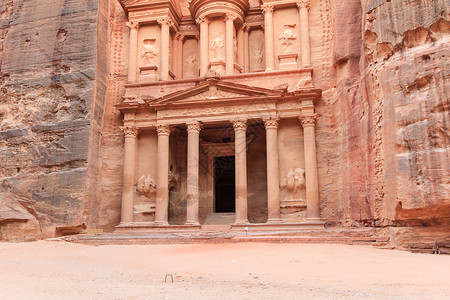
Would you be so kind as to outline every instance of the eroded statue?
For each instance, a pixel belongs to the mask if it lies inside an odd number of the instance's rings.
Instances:
[[[286,52],[290,52],[294,51],[293,47],[294,41],[295,41],[297,37],[294,31],[296,24],[288,24],[284,25],[285,29],[277,39],[281,41],[281,45],[283,46],[283,51]]]
[[[298,193],[296,192],[300,191],[305,188],[305,170],[301,168],[297,168],[294,170],[291,168],[287,175],[286,180],[286,186],[287,190],[293,193]]]
[[[159,53],[155,46],[153,45],[155,41],[155,39],[145,39],[144,42],[143,49],[140,54],[140,57],[143,65],[155,65],[156,57],[157,57]]]
[[[138,194],[146,196],[148,198],[152,198],[153,195],[156,191],[156,182],[149,176],[142,175],[138,181],[136,185],[136,190]]]
[[[222,37],[218,36],[213,40],[211,47],[212,55],[212,61],[222,61],[224,58],[224,42]]]
[[[197,58],[195,55],[191,55],[185,59],[185,72],[186,72],[185,76],[196,76],[197,64]]]

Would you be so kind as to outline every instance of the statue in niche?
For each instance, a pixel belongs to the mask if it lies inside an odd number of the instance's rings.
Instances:
[[[223,53],[224,49],[224,45],[223,38],[219,36],[217,36],[213,41],[211,46],[212,54],[212,61],[221,61],[224,59],[224,55]]]
[[[259,67],[263,65],[263,47],[262,43],[261,43],[254,45],[252,49],[252,54],[254,59],[255,65]]]
[[[156,40],[156,39],[152,38],[154,39],[145,39],[144,42],[143,49],[141,52],[140,56],[143,65],[156,65],[155,60],[159,53],[154,44]]]
[[[194,55],[188,56],[185,60],[184,66],[186,74],[184,75],[189,76],[196,76],[197,62],[197,57]]]
[[[284,25],[285,29],[278,38],[281,42],[281,44],[285,53],[294,51],[293,50],[293,44],[297,37],[294,31],[296,24],[288,24]]]
[[[236,36],[233,36],[233,47],[234,61],[237,62],[238,60],[238,44]]]
[[[136,185],[136,192],[141,195],[143,195],[148,198],[152,198],[154,195],[156,191],[156,182],[149,176],[142,175],[138,181]]]
[[[286,186],[287,190],[294,194],[300,191],[305,188],[305,170],[301,168],[297,168],[294,170],[291,168],[287,175],[286,180]]]

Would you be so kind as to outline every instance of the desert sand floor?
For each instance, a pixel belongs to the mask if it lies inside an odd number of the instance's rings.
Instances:
[[[412,253],[393,250],[382,250],[361,246],[302,244],[267,244],[259,243],[182,245],[116,246],[91,246],[60,242],[41,241],[30,243],[0,243],[0,299],[450,299],[450,256]],[[174,282],[164,282],[165,274],[173,274]]]

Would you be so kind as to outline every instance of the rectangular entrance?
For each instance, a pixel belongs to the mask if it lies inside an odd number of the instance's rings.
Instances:
[[[215,195],[215,213],[235,212],[235,156],[223,156],[221,157],[214,157],[214,173]]]

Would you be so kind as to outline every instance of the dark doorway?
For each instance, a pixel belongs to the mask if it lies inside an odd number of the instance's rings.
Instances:
[[[215,212],[218,213],[231,212],[235,212],[235,156],[224,156],[222,157],[214,157],[214,170],[215,192]]]

